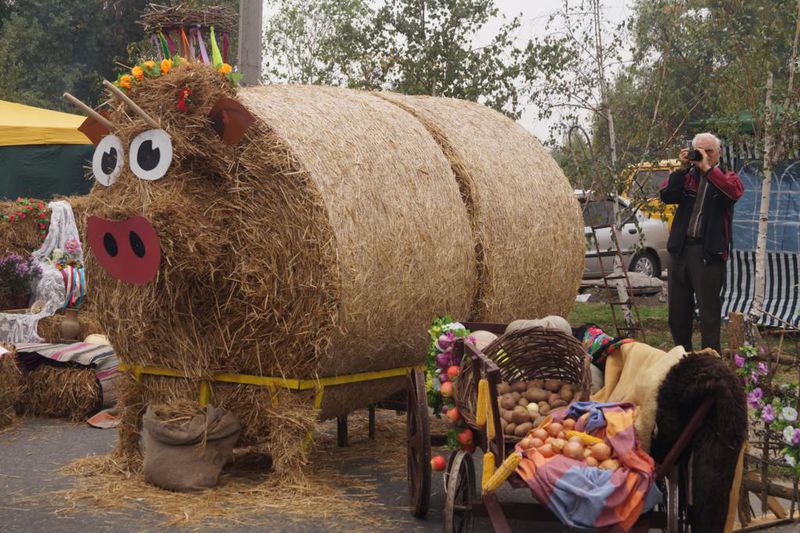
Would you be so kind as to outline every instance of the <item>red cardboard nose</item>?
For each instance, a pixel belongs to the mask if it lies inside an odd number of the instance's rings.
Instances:
[[[123,221],[110,221],[92,215],[87,221],[87,239],[92,252],[100,264],[113,277],[129,284],[143,285],[154,279],[158,272],[160,264],[160,244],[157,234],[148,220],[140,216],[133,217]]]

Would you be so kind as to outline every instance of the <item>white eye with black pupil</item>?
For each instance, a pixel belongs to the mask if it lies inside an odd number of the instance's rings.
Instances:
[[[163,177],[169,168],[172,160],[173,154],[170,136],[162,129],[152,129],[144,132],[135,137],[131,144],[129,163],[132,172],[141,179],[151,181],[157,180]]]
[[[106,135],[98,144],[94,152],[92,160],[92,168],[95,179],[104,186],[109,186],[113,184],[119,176],[122,170],[124,162],[124,153],[120,139],[114,135]]]

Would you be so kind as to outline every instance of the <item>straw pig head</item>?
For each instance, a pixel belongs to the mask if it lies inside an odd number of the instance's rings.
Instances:
[[[107,131],[93,119],[89,118],[82,128],[97,143],[91,167],[97,183],[92,193],[103,207],[87,219],[87,241],[96,260],[110,276],[126,283],[142,286],[156,279],[164,262],[173,269],[178,265],[185,270],[191,264],[207,264],[224,253],[217,244],[226,240],[215,234],[225,225],[214,208],[217,198],[225,194],[225,170],[235,163],[237,146],[256,119],[236,100],[228,82],[214,71],[195,68],[176,68],[168,75],[147,82],[132,89],[127,102],[123,95],[109,116],[114,131]]]

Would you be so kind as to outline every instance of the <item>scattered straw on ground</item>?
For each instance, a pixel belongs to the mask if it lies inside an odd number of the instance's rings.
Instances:
[[[144,510],[162,515],[166,525],[180,525],[210,527],[237,524],[256,525],[265,512],[277,512],[289,518],[326,520],[334,518],[340,523],[352,521],[352,529],[387,530],[398,525],[385,515],[386,506],[377,501],[377,483],[369,470],[376,469],[394,479],[405,479],[406,452],[405,437],[405,415],[387,411],[378,411],[375,441],[370,441],[367,436],[368,419],[365,410],[349,416],[350,447],[337,448],[335,423],[331,422],[321,425],[316,435],[310,467],[303,475],[300,470],[280,477],[272,472],[269,458],[240,451],[235,461],[224,470],[218,487],[202,493],[175,493],[159,489],[145,483],[140,473],[131,473],[109,455],[89,457],[75,460],[60,471],[76,478],[73,488],[42,494],[49,500],[56,498],[65,500],[58,513],[74,513],[94,510],[101,513],[114,509],[128,508]],[[434,432],[443,430],[441,422],[432,420]]]

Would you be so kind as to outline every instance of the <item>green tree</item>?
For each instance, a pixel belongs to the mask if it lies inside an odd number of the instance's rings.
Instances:
[[[520,113],[519,77],[521,73],[521,51],[513,45],[514,35],[520,24],[518,16],[502,26],[489,42],[481,46],[475,45],[478,32],[492,19],[500,15],[493,0],[388,0],[377,13],[375,25],[375,42],[386,61],[384,76],[391,89],[408,94],[427,94],[479,101],[517,118]]]
[[[265,78],[270,81],[312,84],[359,85],[368,77],[369,72],[364,72],[361,65],[369,63],[367,55],[367,27],[374,15],[367,0],[278,0],[275,4],[276,12],[267,22],[264,35],[265,55],[268,65]]]
[[[0,98],[57,109],[68,109],[61,96],[66,90],[87,101],[96,101],[99,94],[99,80],[103,77],[114,78],[115,61],[126,61],[128,43],[139,38],[142,30],[135,23],[147,0],[121,1],[81,0],[27,0],[8,4],[9,12],[0,29],[0,69],[4,74],[0,78]]]
[[[520,95],[521,51],[513,45],[513,33],[520,26],[518,17],[504,24],[486,45],[475,46],[481,28],[500,13],[492,0],[388,0],[373,12],[367,0],[279,0],[275,16],[268,22],[265,43],[270,64],[268,76],[274,80],[344,85],[369,89],[387,89],[409,94],[429,94],[479,101],[514,117],[520,114]]]
[[[142,57],[152,57],[154,53],[144,36],[142,28],[137,22],[149,0],[30,0],[20,1],[0,0],[0,73],[0,99],[55,109],[73,110],[61,97],[66,90],[89,104],[98,102],[102,94],[102,78],[115,79],[118,71]],[[191,5],[225,4],[238,9],[238,0],[195,0]],[[179,0],[162,0],[159,4],[172,5],[183,3]]]
[[[786,97],[789,63],[795,29],[796,0],[703,0],[639,0],[634,4],[630,26],[633,39],[633,62],[616,78],[611,97],[612,107],[620,118],[619,142],[631,155],[646,159],[673,157],[685,138],[699,129],[713,130],[731,142],[764,138],[764,108],[767,72],[773,72],[775,79],[774,100],[781,103]]]

